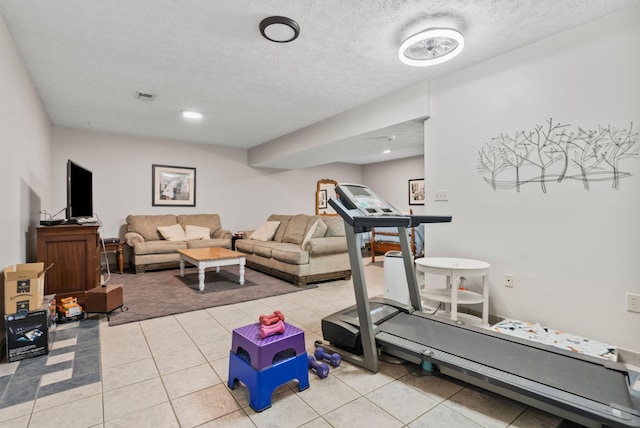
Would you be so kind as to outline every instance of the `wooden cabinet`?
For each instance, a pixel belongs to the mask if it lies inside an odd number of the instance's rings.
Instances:
[[[84,303],[84,295],[85,291],[98,286],[100,279],[99,244],[98,226],[67,225],[37,227],[37,243],[38,261],[43,262],[46,268],[50,266],[45,275],[45,294],[56,294],[58,299],[70,296],[77,297],[80,303]]]

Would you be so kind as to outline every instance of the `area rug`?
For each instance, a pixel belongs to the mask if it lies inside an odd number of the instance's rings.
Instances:
[[[112,274],[109,284],[123,284],[124,306],[129,309],[125,311],[118,309],[110,314],[109,326],[117,325],[186,312],[258,299],[295,292],[318,287],[314,285],[299,287],[287,282],[247,268],[245,272],[245,285],[238,284],[238,266],[221,267],[219,274],[214,270],[206,271],[204,292],[198,290],[198,273],[196,268],[185,269],[185,276],[181,278],[179,269],[151,271],[140,274]]]

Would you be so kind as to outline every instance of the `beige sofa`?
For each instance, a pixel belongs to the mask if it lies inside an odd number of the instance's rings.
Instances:
[[[219,214],[169,215],[131,215],[127,216],[127,231],[124,236],[125,241],[131,248],[131,264],[135,267],[136,273],[142,273],[148,270],[179,266],[179,249],[211,247],[231,248],[231,242],[232,232],[222,229]],[[181,229],[185,231],[185,236],[181,238],[179,234]],[[178,235],[172,237],[171,232],[178,230]],[[164,238],[163,233],[169,237]],[[176,229],[177,225],[181,226]]]
[[[299,286],[309,283],[335,279],[350,279],[351,273],[343,220],[336,216],[284,215],[272,214],[265,223],[275,226],[275,232],[270,240],[268,235],[259,236],[264,224],[258,230],[245,232],[246,238],[237,240],[235,244],[237,251],[245,254],[247,267],[281,278]]]

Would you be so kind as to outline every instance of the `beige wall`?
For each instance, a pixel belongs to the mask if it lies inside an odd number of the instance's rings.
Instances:
[[[39,221],[39,210],[50,203],[50,139],[51,127],[50,122],[35,88],[0,15],[0,87],[0,171],[2,171],[2,201],[0,215],[0,269],[12,264],[36,260],[35,228]]]
[[[367,165],[363,165],[362,170],[363,183],[365,184],[395,207],[403,212],[407,212],[411,209],[417,214],[427,213],[430,207],[423,205],[409,206],[408,181],[412,179],[424,178],[424,156],[413,157],[376,163]]]
[[[256,228],[272,213],[315,213],[315,193],[317,180],[328,178],[338,181],[361,182],[361,166],[342,164],[335,164],[290,171],[254,168],[247,166],[247,150],[197,144],[54,127],[52,164],[53,176],[53,203],[49,210],[56,211],[66,205],[65,171],[67,159],[74,161],[93,172],[94,209],[104,224],[102,234],[106,237],[118,236],[120,227],[126,223],[126,215],[131,214],[200,213],[209,212],[220,214],[223,227],[233,231]],[[183,166],[196,168],[196,207],[153,207],[151,199],[152,164]]]

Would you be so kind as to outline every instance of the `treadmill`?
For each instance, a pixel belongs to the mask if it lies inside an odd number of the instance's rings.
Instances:
[[[328,202],[344,220],[354,288],[356,304],[322,319],[323,338],[331,344],[315,343],[331,351],[340,353],[343,359],[374,372],[378,372],[378,359],[384,353],[419,365],[426,371],[436,370],[441,373],[502,395],[586,426],[640,427],[640,373],[629,369],[625,365],[510,336],[479,327],[469,326],[423,313],[406,228],[420,224],[451,222],[451,216],[404,215],[364,185],[341,183],[336,186],[337,199],[331,198]],[[357,234],[369,231],[373,227],[397,227],[401,245],[410,301],[409,305],[382,298],[368,298],[361,251],[358,244]]]

